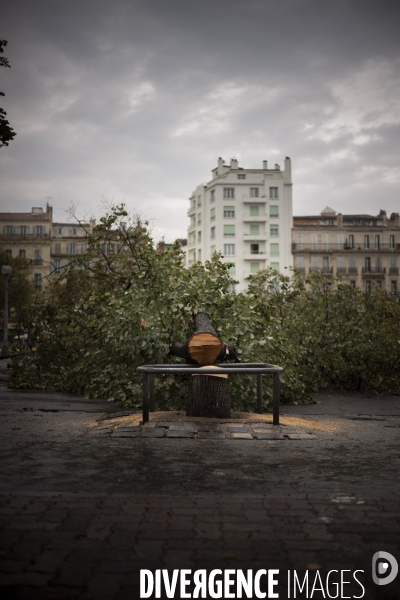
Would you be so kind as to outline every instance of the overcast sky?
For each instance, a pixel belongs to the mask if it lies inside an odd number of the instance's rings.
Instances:
[[[79,216],[101,215],[103,201],[125,203],[151,220],[156,240],[164,235],[167,241],[186,236],[188,197],[199,183],[209,181],[218,157],[239,159],[239,167],[261,168],[263,159],[282,165],[285,156],[292,157],[294,215],[318,214],[327,204],[339,212],[377,214],[380,209],[400,212],[400,3],[390,0],[136,0],[5,0],[2,7],[0,38],[9,40],[4,55],[9,58],[11,69],[0,69],[0,88],[6,95],[0,102],[18,136],[0,151],[0,203],[2,211],[29,211],[32,206],[44,206],[48,197],[58,220],[67,220],[66,208],[77,204]]]

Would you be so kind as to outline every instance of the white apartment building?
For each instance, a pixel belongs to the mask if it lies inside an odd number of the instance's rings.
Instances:
[[[292,183],[290,158],[286,158],[283,172],[277,163],[272,170],[264,160],[261,169],[246,169],[239,167],[237,159],[232,159],[229,165],[224,164],[223,158],[219,158],[217,167],[212,170],[212,181],[197,187],[190,198],[187,256],[187,265],[190,266],[193,262],[209,260],[215,252],[221,252],[225,261],[233,263],[232,274],[239,282],[236,291],[246,290],[248,276],[268,267],[281,271],[292,264],[291,231],[293,225],[292,210]]]

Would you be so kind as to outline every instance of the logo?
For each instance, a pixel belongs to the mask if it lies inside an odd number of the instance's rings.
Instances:
[[[394,581],[398,573],[398,563],[394,556],[387,552],[383,551],[379,551],[374,554],[372,561],[372,577],[375,584],[380,585],[386,585]]]

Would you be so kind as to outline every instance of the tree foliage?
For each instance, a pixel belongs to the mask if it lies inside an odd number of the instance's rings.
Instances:
[[[0,108],[0,147],[9,145],[9,141],[13,140],[16,135],[16,133],[10,125],[9,121],[6,118],[7,112],[2,108]],[[8,60],[6,57],[0,56],[0,67],[6,67],[11,68]],[[0,55],[4,52],[3,48],[9,43],[5,40],[0,40]],[[1,97],[2,96],[6,95],[2,92],[0,92]]]
[[[147,225],[138,218],[131,219],[125,229],[121,224],[129,218],[124,207],[118,206],[102,219],[90,236],[88,251],[66,270],[61,281],[49,285],[35,301],[30,324],[38,340],[37,352],[21,354],[14,364],[16,386],[45,387],[115,400],[127,406],[139,407],[141,403],[141,380],[135,369],[142,364],[181,362],[179,358],[167,355],[172,340],[185,340],[193,331],[193,315],[201,311],[207,312],[215,329],[220,336],[235,343],[241,360],[248,362],[267,362],[283,366],[281,394],[284,402],[299,402],[310,397],[311,393],[327,386],[364,390],[370,388],[400,389],[399,299],[388,296],[376,286],[370,294],[354,289],[341,281],[317,273],[304,278],[294,272],[288,277],[268,269],[250,277],[247,293],[231,293],[230,263],[223,262],[217,253],[211,260],[184,268],[181,251],[177,245],[161,253],[156,253]],[[188,387],[185,377],[159,376],[156,381],[156,404],[168,408],[185,407]],[[233,409],[255,410],[256,382],[253,376],[240,375],[229,378]],[[265,376],[264,393],[265,406],[272,398],[271,381]]]
[[[9,279],[9,299],[8,303],[12,322],[18,332],[22,331],[26,322],[29,321],[33,298],[35,293],[32,283],[29,279],[29,260],[18,257],[13,257],[7,254],[4,249],[0,246],[0,267],[8,263],[12,268],[12,272]],[[0,275],[0,305],[3,306],[4,292],[4,284],[5,280],[4,276]]]

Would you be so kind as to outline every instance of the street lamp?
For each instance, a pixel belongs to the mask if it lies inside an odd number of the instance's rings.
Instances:
[[[1,357],[4,358],[9,357],[8,336],[8,283],[9,277],[12,272],[12,267],[9,265],[3,265],[1,268],[1,272],[5,277],[5,284],[4,307],[4,325],[3,344],[2,348]]]

